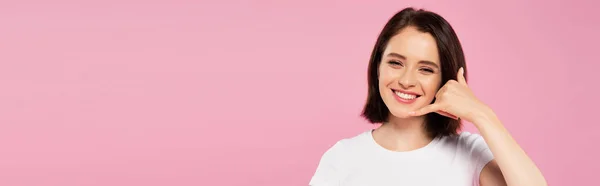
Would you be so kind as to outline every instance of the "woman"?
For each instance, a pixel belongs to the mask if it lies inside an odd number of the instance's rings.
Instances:
[[[492,110],[473,95],[466,82],[467,69],[461,45],[453,29],[445,19],[433,12],[406,8],[392,17],[384,27],[377,40],[370,59],[368,73],[368,97],[362,116],[372,123],[383,123],[380,127],[339,141],[324,153],[316,171],[309,184],[313,186],[330,185],[359,186],[407,185],[479,185],[486,186],[495,185],[528,186],[547,185],[545,179],[536,166],[513,139]],[[461,119],[475,124],[481,135],[466,132],[458,133]]]

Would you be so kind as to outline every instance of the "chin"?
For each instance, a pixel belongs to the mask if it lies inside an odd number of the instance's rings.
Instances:
[[[395,110],[390,110],[390,114],[395,117],[398,118],[404,119],[407,118],[414,117],[409,115],[408,114],[409,111],[404,109],[397,109]]]

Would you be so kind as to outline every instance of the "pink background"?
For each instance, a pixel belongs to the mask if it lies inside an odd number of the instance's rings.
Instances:
[[[287,1],[158,1],[37,1],[1,1],[0,9],[0,186],[143,185],[147,186],[170,185],[307,185],[323,152],[337,140],[355,135],[372,127],[359,117],[366,93],[366,68],[369,55],[378,33],[389,17],[407,5],[436,11],[447,18],[456,29],[465,49],[470,73],[470,85],[479,97],[494,109],[514,136],[539,166],[551,185],[593,185],[597,180],[600,153],[597,144],[598,118],[598,53],[600,14],[596,9],[599,5],[590,1],[505,1],[501,2],[461,1]],[[465,130],[474,131],[473,125],[467,124]]]

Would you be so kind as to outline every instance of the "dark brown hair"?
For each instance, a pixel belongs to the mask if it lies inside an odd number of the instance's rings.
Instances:
[[[368,69],[368,95],[367,100],[361,115],[372,123],[382,123],[387,122],[390,112],[381,97],[378,87],[378,68],[381,62],[383,53],[389,40],[407,26],[412,26],[423,32],[431,34],[436,39],[441,66],[442,86],[450,79],[456,80],[459,68],[463,66],[465,78],[467,77],[467,71],[464,54],[459,39],[451,26],[446,20],[436,13],[421,9],[417,10],[410,7],[402,10],[389,19],[378,37],[370,58]],[[461,126],[460,121],[455,120],[435,113],[429,113],[426,117],[426,121],[425,128],[431,136],[437,136],[456,135]]]

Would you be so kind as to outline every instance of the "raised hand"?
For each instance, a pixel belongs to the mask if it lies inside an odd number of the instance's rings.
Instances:
[[[458,72],[457,79],[459,81],[449,80],[437,93],[435,102],[431,104],[409,113],[410,115],[419,116],[434,112],[455,119],[461,118],[472,123],[482,112],[490,110],[487,106],[477,99],[468,86],[464,77],[464,69],[461,67]]]

